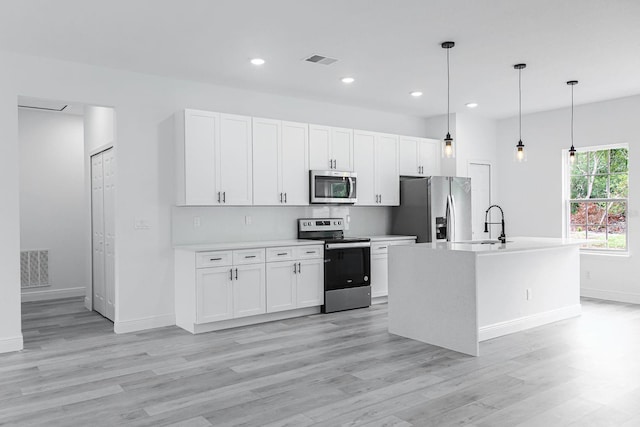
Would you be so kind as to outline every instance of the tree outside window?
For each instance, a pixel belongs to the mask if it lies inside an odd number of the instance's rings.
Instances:
[[[569,237],[589,240],[587,244],[583,245],[585,249],[615,251],[626,251],[628,243],[627,224],[628,184],[628,148],[608,148],[577,152],[575,161],[570,167],[569,212]]]

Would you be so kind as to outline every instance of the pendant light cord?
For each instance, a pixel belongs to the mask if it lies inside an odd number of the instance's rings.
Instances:
[[[573,149],[574,145],[574,85],[571,85],[571,146]]]
[[[449,135],[450,131],[450,122],[449,124],[450,118],[450,73],[449,54],[450,48],[447,48],[447,132]]]
[[[522,138],[522,102],[521,81],[521,75],[522,69],[518,69],[519,75],[519,139],[521,142]]]

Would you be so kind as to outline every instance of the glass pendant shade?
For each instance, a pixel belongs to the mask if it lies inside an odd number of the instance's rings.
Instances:
[[[514,160],[519,163],[528,161],[527,160],[527,153],[525,149],[525,147],[521,139],[515,147],[514,152]]]
[[[569,150],[569,160],[570,164],[574,164],[576,159],[576,150],[573,145],[572,145],[570,149]]]
[[[451,136],[449,131],[443,141],[443,147],[442,154],[443,152],[443,157],[448,158],[453,158],[454,156],[453,138]]]

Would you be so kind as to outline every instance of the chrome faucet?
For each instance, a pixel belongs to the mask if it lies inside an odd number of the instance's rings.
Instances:
[[[501,224],[501,234],[498,239],[502,243],[506,243],[505,228],[504,213],[502,209],[499,205],[492,205],[486,210],[485,215],[484,232],[489,232],[488,226],[491,224]],[[502,218],[500,223],[496,222],[488,222],[488,214],[490,210],[495,207],[500,210]]]

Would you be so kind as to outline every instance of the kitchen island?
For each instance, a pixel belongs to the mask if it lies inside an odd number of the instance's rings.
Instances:
[[[508,239],[505,244],[495,241],[451,243],[447,242],[429,243],[392,247],[389,252],[389,293],[388,302],[389,332],[398,335],[475,356],[479,356],[479,342],[496,337],[580,315],[580,268],[579,245],[584,241],[572,239],[519,237]]]

